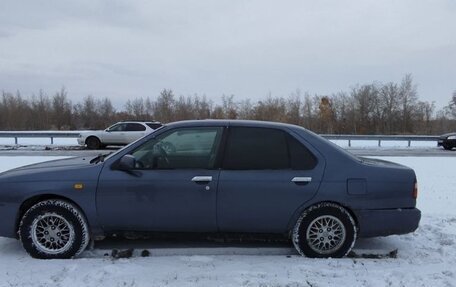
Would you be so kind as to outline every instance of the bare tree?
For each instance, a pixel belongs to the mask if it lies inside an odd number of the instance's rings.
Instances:
[[[128,100],[126,104],[125,105],[125,109],[128,114],[132,117],[131,120],[135,119],[137,120],[144,119],[148,118],[146,106],[145,102],[143,98],[136,98],[132,100]]]
[[[19,91],[17,91],[15,96],[14,94],[3,92],[2,95],[2,125],[4,129],[9,130],[23,130],[30,129],[28,125],[30,116],[30,107],[28,103],[21,95]]]
[[[286,122],[286,101],[282,98],[275,98],[270,95],[265,101],[259,101],[253,110],[253,119],[260,120],[273,121]]]
[[[33,95],[30,101],[30,112],[27,123],[28,127],[35,130],[45,129],[51,125],[51,102],[48,96],[44,94],[44,93],[41,89],[38,96]]]
[[[294,93],[287,99],[286,104],[286,121],[293,124],[300,125],[302,124],[302,121],[303,117],[301,113],[303,104],[302,101],[301,96],[301,92],[298,90]]]
[[[194,110],[194,104],[191,97],[188,97],[180,96],[178,100],[176,101],[175,105],[174,116],[173,120],[185,120],[192,119],[196,118],[196,114]]]
[[[416,85],[413,84],[413,80],[411,74],[407,74],[402,80],[400,87],[400,91],[399,95],[401,107],[402,118],[401,123],[402,121],[402,133],[412,133],[413,131],[412,116],[413,118],[414,106],[416,105],[417,99]]]
[[[110,99],[108,98],[104,98],[102,99],[97,101],[96,104],[96,110],[99,116],[98,119],[97,126],[101,128],[107,127],[109,125],[113,123],[116,119],[116,111],[112,104]]]
[[[316,96],[312,98],[309,94],[305,94],[304,99],[303,108],[302,106],[303,120],[303,126],[309,129],[314,130],[316,129],[316,123],[315,125],[316,115],[316,108],[318,108],[319,98],[318,100]],[[316,102],[317,104],[314,103]]]
[[[382,116],[383,127],[384,125],[383,132],[390,134],[395,133],[395,127],[399,121],[399,114],[400,110],[399,109],[400,93],[398,85],[394,83],[390,82],[382,86],[380,90],[380,104],[383,111]]]
[[[129,119],[146,120],[158,120],[165,123],[177,120],[215,118],[268,120],[292,123],[303,126],[317,132],[332,133],[370,134],[377,133],[389,134],[404,133],[439,133],[456,129],[456,91],[453,92],[450,102],[443,110],[435,111],[434,103],[418,100],[417,90],[411,75],[405,75],[399,84],[392,82],[384,84],[376,82],[356,86],[349,92],[341,92],[330,95],[311,95],[306,92],[303,96],[299,90],[286,97],[274,97],[270,94],[264,99],[257,101],[246,99],[235,101],[235,95],[222,95],[220,104],[216,105],[204,96],[175,96],[172,90],[164,89],[156,98],[140,97],[126,101],[122,109],[116,110],[108,97],[100,99],[90,95],[86,97],[80,102],[72,103],[68,98],[67,92],[64,87],[49,98],[42,90],[35,96],[24,98],[18,91],[16,94],[3,91],[0,100],[0,129],[70,129],[103,128],[116,121]]]
[[[155,103],[154,108],[154,114],[157,120],[159,120],[166,123],[167,122],[171,122],[175,116],[174,113],[175,101],[173,92],[170,90],[165,89],[161,91],[161,92]]]
[[[222,98],[222,106],[223,114],[224,118],[231,119],[236,119],[238,115],[237,108],[237,107],[234,101],[234,95],[230,95],[230,96],[223,95]]]
[[[456,90],[454,91],[453,91],[451,99],[447,107],[449,114],[453,119],[456,119]]]
[[[355,119],[355,133],[362,133],[360,134],[372,133],[372,129],[374,121],[374,114],[376,102],[376,98],[378,94],[378,90],[374,84],[360,86],[353,89],[351,94],[354,100],[354,106],[356,118]]]
[[[72,121],[72,103],[68,99],[66,90],[63,86],[60,91],[54,94],[52,101],[52,126],[57,129],[67,129],[74,128],[74,125]]]

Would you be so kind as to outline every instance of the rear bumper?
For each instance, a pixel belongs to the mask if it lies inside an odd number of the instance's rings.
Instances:
[[[396,209],[374,210],[361,210],[355,211],[358,220],[359,228],[359,237],[367,237],[386,236],[396,234],[404,234],[414,232],[418,227],[421,217],[421,211],[416,208],[407,208],[405,209]]]

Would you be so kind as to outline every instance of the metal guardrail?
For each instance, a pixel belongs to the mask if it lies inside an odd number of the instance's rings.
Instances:
[[[439,136],[415,135],[341,135],[325,134],[321,134],[321,136],[329,140],[348,140],[348,146],[351,147],[351,141],[356,140],[373,140],[378,141],[378,146],[381,147],[381,141],[404,141],[408,142],[408,146],[410,147],[412,141],[437,141],[439,138]]]
[[[18,138],[50,138],[51,144],[51,145],[54,144],[54,138],[75,138],[79,137],[80,131],[58,131],[54,132],[44,131],[0,131],[0,138],[14,138],[15,140],[15,144],[18,145]]]
[[[348,140],[348,146],[351,147],[351,142],[355,140],[373,140],[378,141],[378,146],[380,147],[382,141],[407,141],[410,148],[412,141],[437,141],[439,138],[439,136],[411,135],[413,136],[407,135],[345,135],[325,134],[321,134],[321,136],[329,140]],[[0,131],[0,138],[14,138],[16,146],[18,143],[18,138],[50,138],[51,144],[55,143],[54,142],[54,138],[77,138],[81,131],[57,131],[53,132],[45,131]]]

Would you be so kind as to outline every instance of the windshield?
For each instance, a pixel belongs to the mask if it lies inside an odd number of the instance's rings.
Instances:
[[[104,159],[108,159],[117,154],[126,148],[134,144],[140,140],[142,140],[143,137],[140,138],[134,141],[122,148],[114,152],[112,152]],[[162,126],[154,130],[149,134],[147,136],[151,134],[153,134],[165,127],[167,125],[162,125]]]

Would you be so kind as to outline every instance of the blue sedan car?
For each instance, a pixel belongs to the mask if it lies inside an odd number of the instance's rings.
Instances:
[[[221,120],[200,120],[171,123],[108,156],[73,158],[30,165],[5,172],[0,175],[0,236],[18,238],[31,256],[45,259],[73,257],[82,252],[91,240],[97,240],[107,235],[137,232],[172,232],[278,234],[291,239],[298,253],[310,257],[343,257],[350,251],[358,237],[383,236],[413,232],[419,226],[420,212],[416,207],[417,187],[416,176],[412,169],[390,162],[356,157],[317,135],[299,126],[268,122]]]

